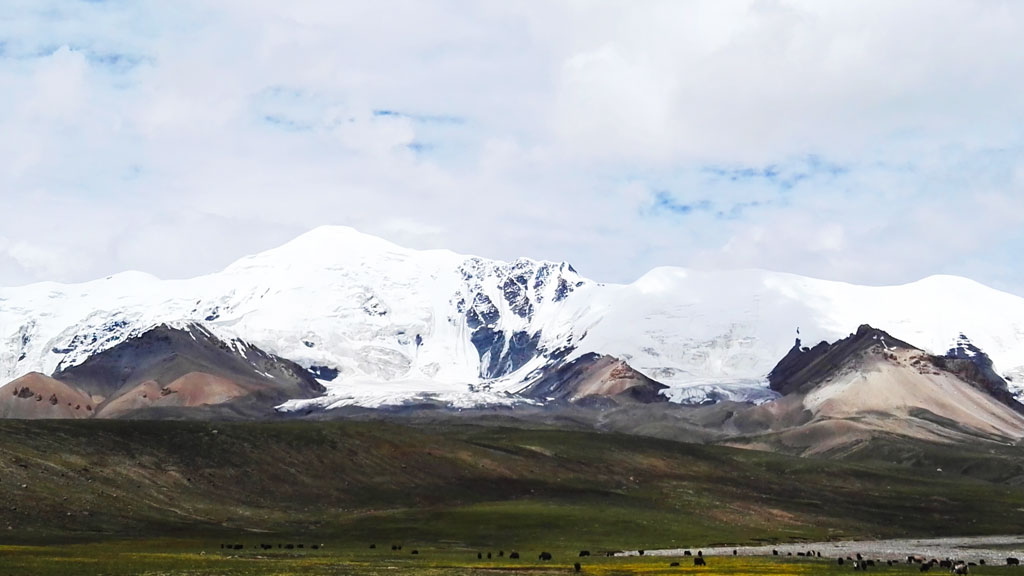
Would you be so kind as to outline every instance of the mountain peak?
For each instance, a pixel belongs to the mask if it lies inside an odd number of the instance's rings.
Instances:
[[[871,349],[880,349],[886,351],[894,349],[919,350],[917,348],[892,336],[886,332],[863,323],[854,334],[830,344],[823,341],[811,348],[802,347],[799,338],[791,351],[767,374],[771,389],[784,395],[796,392],[806,392],[834,371],[839,369]]]
[[[335,266],[350,263],[357,259],[387,254],[408,256],[414,252],[379,237],[360,232],[353,228],[345,226],[319,226],[276,248],[242,258],[228,267],[228,271],[236,271],[253,268],[280,267],[294,268]]]

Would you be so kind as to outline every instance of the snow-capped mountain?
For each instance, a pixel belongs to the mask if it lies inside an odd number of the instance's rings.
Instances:
[[[99,352],[161,324],[200,323],[225,340],[240,339],[308,368],[329,388],[325,398],[285,404],[285,409],[307,406],[384,405],[428,397],[459,406],[520,401],[516,394],[554,365],[592,353],[617,357],[647,376],[670,386],[665,395],[678,402],[696,402],[725,398],[760,400],[773,397],[764,377],[800,336],[807,343],[841,338],[866,322],[939,354],[966,338],[991,358],[998,373],[1008,377],[1017,394],[1024,379],[1024,300],[963,278],[936,276],[903,286],[867,287],[763,271],[700,272],[676,268],[657,268],[630,285],[601,284],[580,276],[569,264],[520,259],[510,263],[460,255],[446,250],[414,251],[344,227],[322,227],[276,249],[241,259],[221,272],[192,279],[164,281],[134,271],[76,285],[45,283],[0,290],[0,382],[35,371],[48,374],[80,363]]]

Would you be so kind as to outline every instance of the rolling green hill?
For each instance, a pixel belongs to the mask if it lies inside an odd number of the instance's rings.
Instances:
[[[410,542],[510,548],[542,545],[602,549],[652,548],[810,539],[1019,533],[1024,530],[1024,486],[922,468],[870,462],[838,462],[608,433],[547,428],[512,428],[452,422],[424,427],[384,422],[161,422],[91,421],[0,421],[0,530],[4,542],[44,544],[136,538],[203,538],[258,542],[275,538],[364,543]],[[1000,466],[1002,462],[979,453],[975,466]]]

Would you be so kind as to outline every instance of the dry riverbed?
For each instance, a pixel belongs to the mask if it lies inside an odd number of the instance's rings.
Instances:
[[[986,564],[1003,565],[1008,557],[1024,558],[1024,535],[932,538],[928,539],[901,539],[831,542],[809,542],[797,544],[782,544],[759,546],[648,550],[644,554],[654,556],[682,556],[687,549],[695,556],[699,550],[706,556],[718,556],[733,555],[733,551],[742,556],[761,556],[772,555],[774,549],[784,556],[791,554],[795,556],[800,552],[813,551],[829,558],[854,557],[859,553],[866,558],[905,561],[908,555],[919,555],[930,559],[934,558],[941,559],[951,558],[974,562],[984,559]],[[623,556],[638,555],[637,551],[622,552]]]

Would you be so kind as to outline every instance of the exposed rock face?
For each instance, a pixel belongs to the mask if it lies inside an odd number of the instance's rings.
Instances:
[[[936,356],[931,359],[933,364],[940,369],[951,373],[980,389],[1019,412],[1024,413],[1024,405],[1016,399],[1009,389],[1007,382],[994,371],[992,362],[988,355],[973,344],[965,335],[961,334],[952,348],[943,356]]]
[[[624,361],[606,355],[587,354],[549,372],[522,392],[524,396],[538,399],[577,402],[599,398],[613,399],[618,402],[627,401],[646,403],[668,401],[660,392],[668,387],[647,377],[633,369]]]
[[[233,414],[243,415],[272,414],[275,405],[292,398],[313,398],[325,390],[308,372],[293,362],[272,355],[239,340],[223,341],[201,326],[193,324],[181,329],[160,326],[91,357],[81,364],[60,370],[54,374],[54,378],[77,388],[108,399],[97,407],[100,416],[121,417],[151,408],[193,408],[199,406],[218,406]]]
[[[557,264],[520,259],[508,264],[470,257],[458,268],[466,285],[456,293],[453,302],[458,313],[465,315],[466,325],[471,331],[471,341],[480,356],[480,377],[485,379],[498,378],[511,374],[539,355],[545,356],[553,352],[540,346],[542,331],[534,324],[535,312],[546,302],[560,302],[585,283],[567,263]],[[500,298],[492,298],[487,292],[495,293],[495,287]]]
[[[943,356],[930,355],[907,343],[899,340],[881,330],[863,324],[854,335],[831,344],[822,342],[812,348],[800,347],[800,340],[768,375],[771,389],[783,394],[806,393],[822,382],[833,376],[835,372],[851,361],[862,360],[869,350],[879,351],[895,360],[895,350],[908,350],[918,352],[912,364],[920,372],[927,372],[929,367],[949,373],[991,396],[1000,402],[1019,412],[1024,413],[1024,405],[1017,401],[1009,390],[1006,381],[993,370],[991,361],[985,353],[972,344],[966,336],[961,335],[956,344]]]
[[[855,334],[831,344],[822,343],[812,348],[794,347],[769,375],[771,388],[783,394],[779,399],[750,410],[738,412],[728,425],[752,439],[759,431],[761,440],[748,442],[744,445],[811,453],[834,453],[852,450],[876,437],[902,436],[937,442],[972,442],[980,439],[1001,442],[1024,438],[1024,418],[1021,407],[1008,393],[1005,383],[988,368],[981,350],[973,350],[970,356],[955,352],[943,357],[930,355],[877,329],[864,325]]]
[[[801,347],[801,341],[797,339],[795,345],[768,375],[769,384],[771,389],[784,395],[796,392],[804,392],[817,384],[830,373],[852,358],[876,347],[917,350],[914,346],[893,337],[885,332],[865,324],[860,326],[855,334],[831,344],[823,341],[811,348]]]

